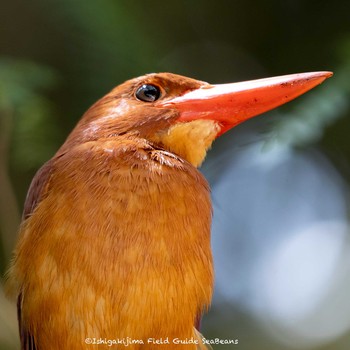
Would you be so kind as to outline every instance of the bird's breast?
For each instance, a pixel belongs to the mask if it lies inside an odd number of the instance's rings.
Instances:
[[[56,329],[61,317],[72,333],[92,337],[105,337],[116,333],[121,337],[144,339],[148,337],[191,337],[195,318],[210,302],[212,291],[212,260],[210,248],[211,205],[208,186],[204,178],[193,166],[169,153],[149,147],[142,147],[132,142],[116,143],[107,140],[104,144],[92,142],[75,148],[74,154],[65,154],[58,159],[55,165],[57,170],[52,176],[49,193],[24,225],[19,254],[29,248],[27,231],[37,243],[36,252],[31,269],[36,276],[28,288],[26,309],[28,317]],[[44,312],[38,314],[38,300],[35,293],[42,293],[39,304]],[[33,220],[34,216],[41,219]]]

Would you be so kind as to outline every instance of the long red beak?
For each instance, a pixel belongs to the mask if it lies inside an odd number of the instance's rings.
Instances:
[[[162,107],[169,107],[176,108],[180,113],[179,121],[190,121],[198,119],[208,119],[217,121],[222,128],[218,135],[219,136],[240,123],[244,121],[274,108],[288,102],[323,82],[327,78],[332,76],[333,72],[312,72],[310,73],[302,73],[236,83],[217,85],[204,85],[200,88],[162,103]]]

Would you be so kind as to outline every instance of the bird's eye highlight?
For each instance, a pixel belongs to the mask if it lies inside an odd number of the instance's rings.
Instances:
[[[142,101],[147,102],[153,102],[157,100],[160,96],[160,90],[157,86],[149,84],[145,84],[143,85],[137,89],[135,94],[136,98]]]

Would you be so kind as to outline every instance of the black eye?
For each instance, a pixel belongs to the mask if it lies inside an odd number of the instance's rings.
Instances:
[[[143,85],[137,89],[136,94],[135,94],[137,98],[138,99],[145,102],[153,102],[157,100],[160,96],[160,90],[157,86],[148,84],[145,84]]]

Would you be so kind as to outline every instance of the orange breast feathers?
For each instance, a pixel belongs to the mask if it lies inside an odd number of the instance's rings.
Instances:
[[[208,185],[200,173],[186,162],[167,152],[154,149],[146,143],[140,144],[135,140],[119,138],[120,140],[92,142],[81,145],[54,160],[47,193],[32,215],[23,225],[15,265],[12,272],[22,294],[22,309],[23,323],[35,340],[38,349],[56,349],[52,341],[58,342],[57,349],[76,349],[85,348],[84,339],[88,337],[143,339],[147,343],[147,338],[189,338],[194,336],[193,329],[195,318],[210,302],[213,282],[210,243],[211,208]]]

